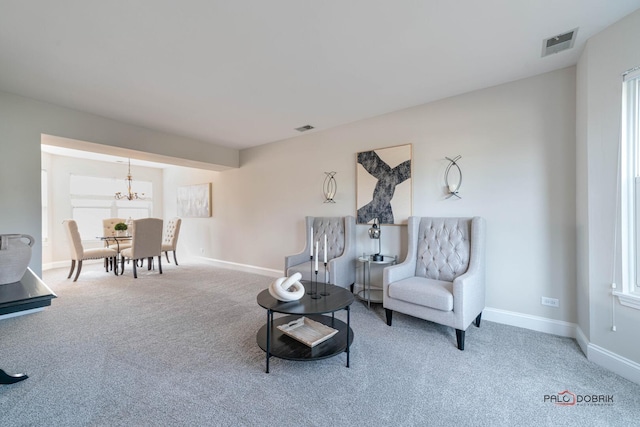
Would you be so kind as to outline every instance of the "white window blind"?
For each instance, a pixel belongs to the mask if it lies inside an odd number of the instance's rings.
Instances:
[[[623,78],[620,166],[621,222],[621,227],[623,290],[615,293],[640,297],[640,134],[639,130],[640,120],[640,68],[626,73]]]
[[[103,233],[102,219],[115,217],[128,219],[129,218],[135,219],[152,217],[152,207],[153,183],[148,181],[134,181],[135,191],[145,194],[145,200],[116,200],[113,195],[118,191],[122,191],[126,188],[123,180],[119,179],[77,175],[71,174],[70,179],[70,188],[72,215],[73,219],[77,221],[79,232],[84,240],[94,240]]]

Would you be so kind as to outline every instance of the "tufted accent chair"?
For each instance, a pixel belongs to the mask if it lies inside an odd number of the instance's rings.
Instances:
[[[70,246],[71,258],[71,267],[68,276],[69,279],[72,275],[76,266],[76,262],[78,262],[76,274],[73,281],[76,282],[81,272],[83,260],[94,259],[101,259],[110,260],[110,262],[105,262],[105,267],[111,263],[115,265],[117,254],[116,250],[109,248],[84,249],[76,221],[69,219],[64,221],[63,221]]]
[[[168,221],[163,234],[162,250],[166,256],[167,262],[170,262],[168,252],[172,250],[175,264],[178,265],[176,254],[176,250],[181,224],[181,218],[175,217]]]
[[[305,233],[307,241],[304,249],[301,253],[285,257],[285,267],[284,272],[286,276],[290,276],[297,272],[302,275],[302,280],[310,280],[312,265],[310,259],[310,249],[315,242],[319,241],[319,267],[318,280],[342,287],[353,287],[355,280],[355,261],[356,257],[355,220],[354,216],[336,217],[315,217],[307,216],[305,222]],[[324,239],[325,233],[327,237],[327,275],[325,276],[323,263]],[[314,234],[313,241],[309,243],[309,234],[312,226]]]
[[[386,312],[387,324],[391,327],[393,310],[399,312],[455,328],[458,348],[464,350],[465,331],[473,321],[479,328],[482,312],[485,306],[485,222],[481,217],[465,218],[444,218],[410,217],[408,223],[408,253],[404,262],[384,269],[383,276],[383,305]]]

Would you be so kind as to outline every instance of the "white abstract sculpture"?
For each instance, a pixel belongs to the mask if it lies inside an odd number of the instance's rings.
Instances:
[[[289,277],[282,277],[275,280],[269,285],[269,292],[274,298],[285,302],[299,300],[304,295],[305,291],[304,287],[299,281],[302,277],[301,273],[296,273]]]

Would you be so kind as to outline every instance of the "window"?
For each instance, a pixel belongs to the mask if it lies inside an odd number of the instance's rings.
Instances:
[[[621,213],[622,225],[621,229],[623,285],[622,292],[615,292],[620,298],[621,304],[640,308],[640,67],[625,74],[623,82],[623,96],[621,134],[620,168]]]
[[[79,231],[84,240],[91,240],[103,234],[102,219],[114,217],[138,219],[152,217],[152,206],[153,186],[151,182],[145,181],[133,181],[137,192],[145,194],[145,200],[117,200],[113,197],[116,191],[121,191],[125,184],[119,179],[74,175],[70,175],[70,188],[72,215],[73,219],[77,221]]]

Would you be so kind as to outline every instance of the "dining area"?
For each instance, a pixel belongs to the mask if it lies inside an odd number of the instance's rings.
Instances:
[[[146,259],[148,271],[157,269],[159,274],[162,274],[162,255],[170,264],[169,252],[173,252],[173,262],[178,265],[176,250],[182,219],[177,217],[166,220],[159,218],[142,218],[138,219],[106,218],[102,220],[102,235],[94,237],[102,243],[102,247],[85,248],[83,241],[88,236],[81,236],[77,221],[73,219],[67,219],[63,221],[70,249],[71,263],[68,279],[74,276],[73,282],[77,281],[82,270],[83,261],[92,260],[104,260],[105,273],[112,273],[117,276],[124,274],[129,264],[134,278],[138,278],[138,269],[143,267]]]

